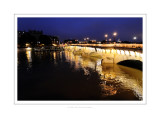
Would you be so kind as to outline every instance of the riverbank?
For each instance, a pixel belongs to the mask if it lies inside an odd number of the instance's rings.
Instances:
[[[22,50],[23,49],[37,51],[63,51],[65,49],[62,47],[21,47],[17,49],[21,49]]]

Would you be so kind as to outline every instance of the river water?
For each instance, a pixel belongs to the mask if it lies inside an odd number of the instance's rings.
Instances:
[[[143,100],[142,79],[142,71],[135,69],[115,64],[101,64],[101,60],[96,58],[86,58],[76,55],[71,52],[65,51],[45,51],[37,52],[30,49],[18,49],[18,100]]]

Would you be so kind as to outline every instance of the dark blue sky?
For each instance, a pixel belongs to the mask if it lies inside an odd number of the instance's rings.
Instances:
[[[118,32],[117,39],[120,38],[120,40],[125,41],[125,40],[130,41],[133,39],[133,36],[137,36],[138,37],[137,41],[142,41],[142,19],[141,17],[133,18],[129,18],[125,17],[125,18],[116,17],[112,18],[107,17],[90,18],[92,17],[84,18],[76,18],[72,17],[66,18],[61,17],[61,18],[36,18],[38,17],[34,18],[33,17],[31,18],[18,18],[18,29],[19,31],[38,30],[42,30],[44,34],[49,35],[55,35],[59,37],[61,41],[69,38],[76,38],[80,40],[81,40],[86,37],[88,37],[91,39],[95,39],[100,41],[105,39],[103,35],[108,34],[109,37],[107,38],[112,38],[113,36],[112,37],[113,32]]]

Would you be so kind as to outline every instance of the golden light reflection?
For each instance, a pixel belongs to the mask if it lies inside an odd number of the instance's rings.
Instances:
[[[102,65],[102,74],[100,74],[104,76],[101,76],[101,79],[107,82],[113,81],[117,83],[117,82],[120,83],[120,86],[125,89],[132,90],[133,90],[135,95],[141,98],[142,98],[143,94],[141,93],[143,93],[142,86],[142,71],[135,69],[134,69],[127,67],[122,66],[113,64],[106,64]],[[104,86],[103,84],[102,87]]]
[[[75,58],[74,62],[75,60],[75,68],[77,71],[80,67],[80,60],[79,56],[75,56],[74,60]]]
[[[106,49],[106,53],[110,53],[110,50],[108,49]]]
[[[27,49],[26,47],[26,50],[31,51],[32,48],[28,47]]]
[[[28,62],[32,62],[31,51],[32,50],[26,50],[26,54]]]
[[[56,52],[53,52],[53,58],[56,59]]]
[[[84,74],[89,75],[87,74],[91,74],[88,68],[90,68],[96,71],[97,71],[100,76],[101,81],[102,81],[100,85],[102,89],[103,94],[101,94],[105,97],[106,96],[116,95],[119,90],[119,89],[123,89],[132,90],[136,96],[142,98],[143,94],[142,85],[142,71],[135,69],[114,64],[102,64],[100,59],[79,56],[75,55],[72,52],[66,51],[65,52],[66,61],[67,59],[71,64],[72,66],[74,62],[74,66],[76,70],[77,69],[81,68],[84,70]],[[129,52],[121,50],[111,50],[112,53],[117,52],[119,55],[119,53],[129,55]],[[138,54],[138,53],[131,52],[130,54],[133,55]],[[107,49],[104,51],[108,52],[111,51]],[[116,87],[116,85],[118,82],[119,87]],[[101,49],[97,49],[97,51],[101,51]],[[107,83],[111,83],[112,84],[107,84]]]
[[[103,49],[102,52],[105,53],[105,49]]]
[[[27,48],[28,47],[31,45],[28,43],[25,44]]]
[[[57,46],[57,44],[52,44],[53,46]]]
[[[112,54],[116,53],[116,51],[117,50],[113,49],[111,51]]]
[[[60,52],[60,58],[62,61],[62,52]]]
[[[106,85],[106,82],[103,82],[105,83],[101,84],[103,94],[101,95],[104,97],[114,95],[117,93],[117,88],[111,85]]]

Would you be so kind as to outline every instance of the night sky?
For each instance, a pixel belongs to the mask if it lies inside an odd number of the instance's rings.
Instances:
[[[33,18],[18,18],[18,31],[38,30],[42,30],[44,34],[58,36],[62,41],[71,38],[75,38],[79,40],[83,40],[85,37],[89,37],[91,39],[96,39],[97,41],[101,41],[105,39],[103,35],[108,34],[108,38],[112,38],[113,40],[113,35],[112,37],[113,32],[118,32],[117,39],[119,39],[122,41],[132,41],[134,36],[137,36],[137,41],[142,41],[142,19],[141,17],[133,18],[130,17],[130,18],[125,17],[125,18],[116,17],[112,18],[107,17],[90,18],[92,17],[86,18],[76,18],[72,17],[66,18],[61,17],[54,18],[56,17],[48,18],[35,18],[31,17]]]

